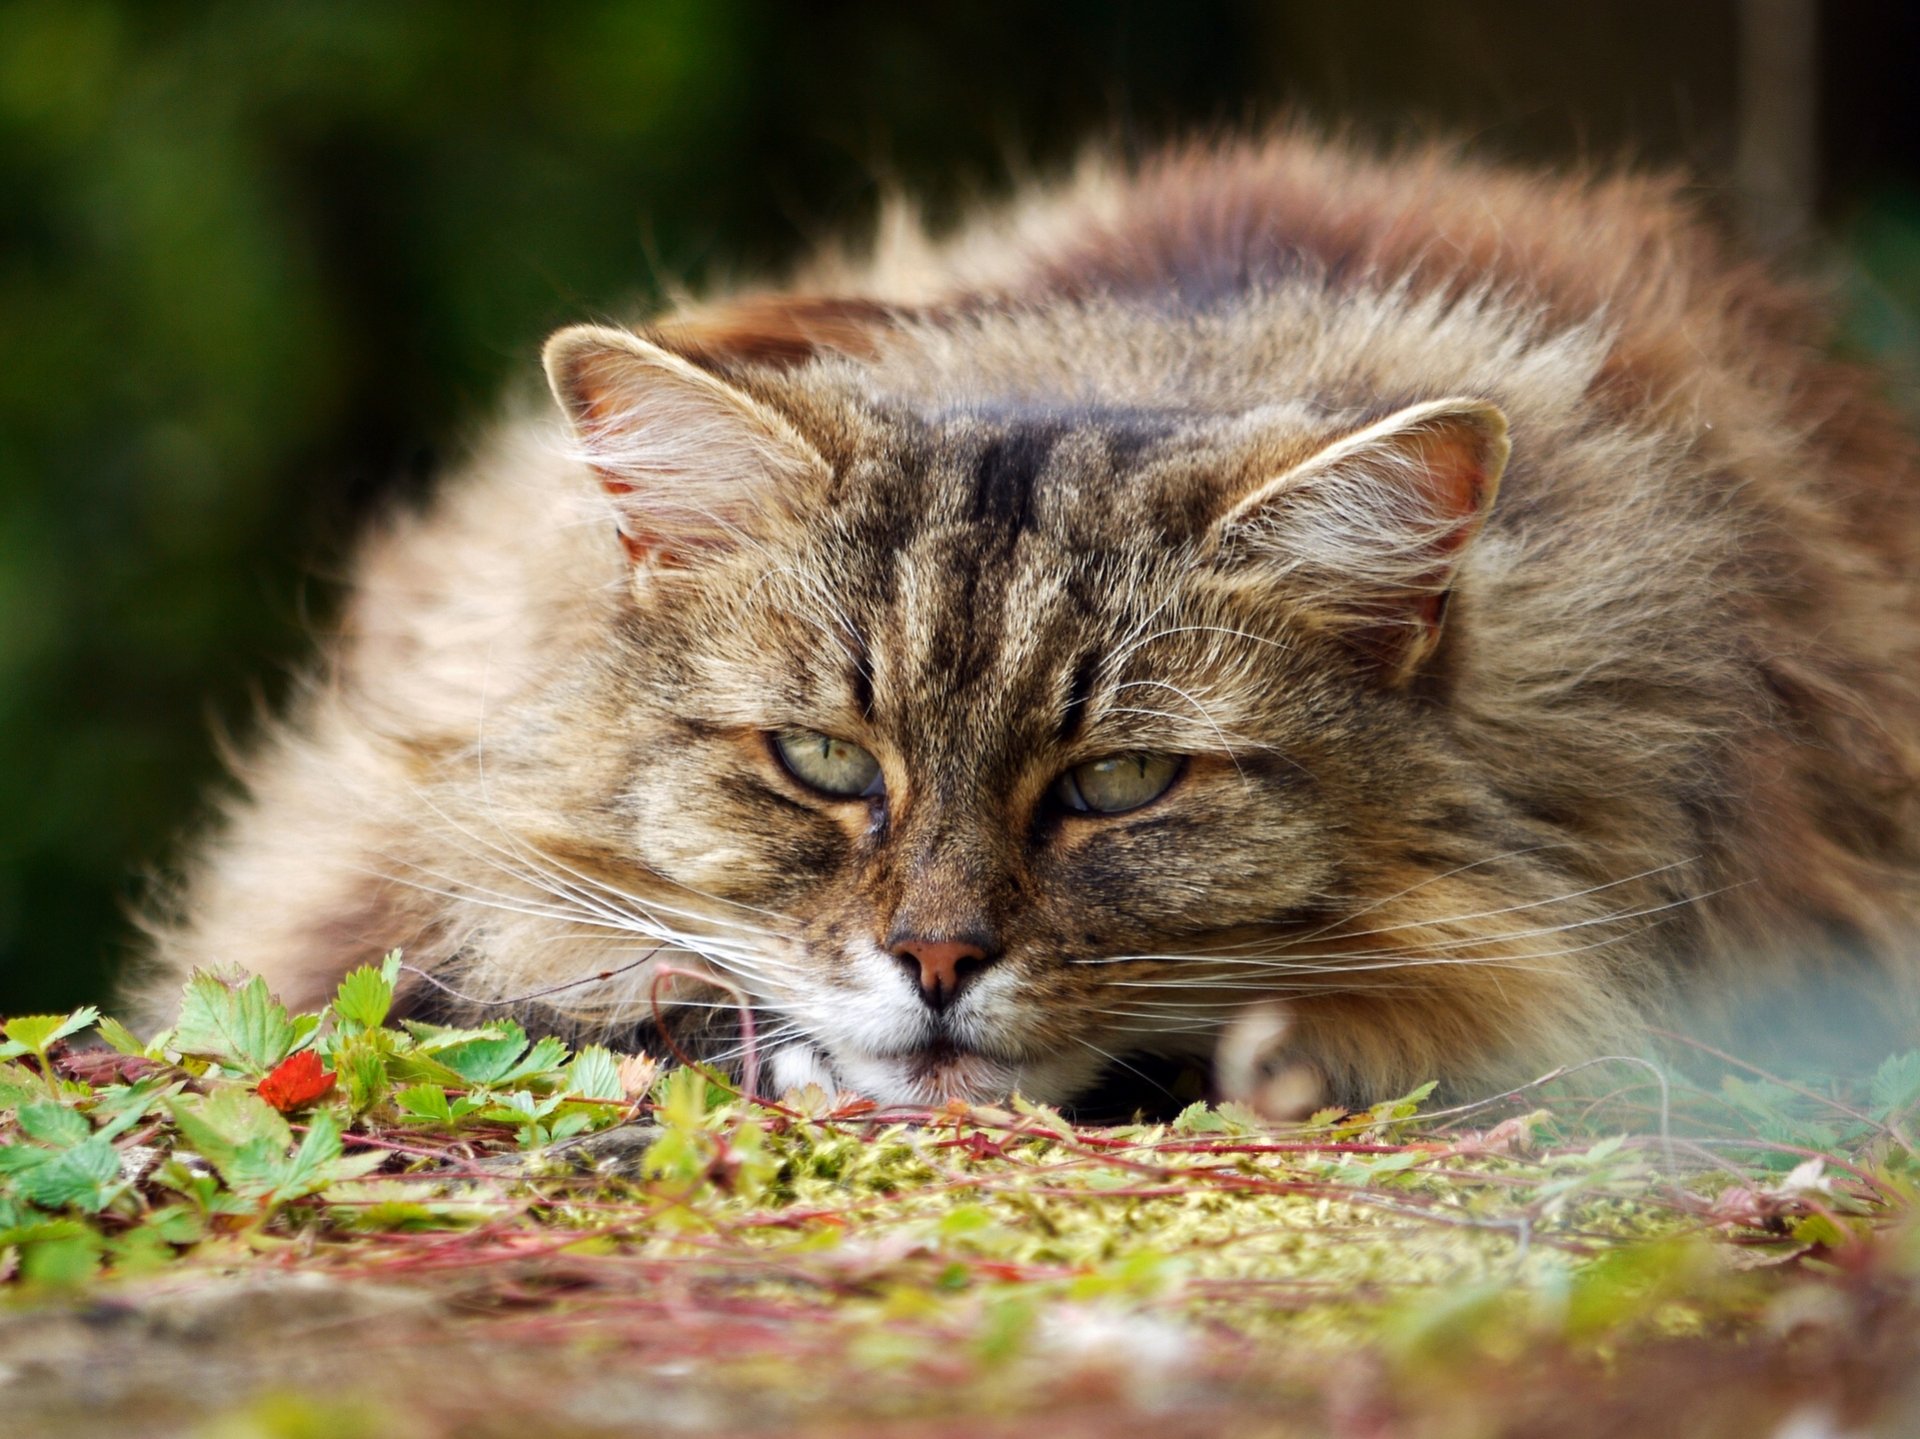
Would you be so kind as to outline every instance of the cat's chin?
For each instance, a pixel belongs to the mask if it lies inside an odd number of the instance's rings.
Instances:
[[[850,1092],[885,1106],[936,1107],[956,1100],[966,1103],[999,1103],[1016,1091],[1043,1104],[1065,1103],[1089,1081],[1084,1065],[1069,1064],[1057,1058],[1016,1063],[946,1044],[895,1055],[828,1054],[808,1046],[789,1046],[770,1057],[770,1078],[776,1094],[814,1084],[830,1093]]]

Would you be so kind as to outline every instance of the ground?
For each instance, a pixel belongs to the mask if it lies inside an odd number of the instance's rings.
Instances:
[[[1920,1433],[1920,1163],[1911,1138],[1920,1103],[1920,1054],[1895,1056],[1858,1084],[1759,1075],[1696,1052],[1575,1068],[1491,1101],[1447,1109],[1418,1094],[1367,1111],[1275,1126],[1238,1107],[1194,1105],[1169,1124],[1087,1128],[1034,1105],[893,1113],[815,1091],[754,1103],[714,1076],[590,1048],[577,1054],[504,1023],[469,1032],[386,1025],[392,969],[359,971],[324,1016],[288,1016],[259,985],[196,978],[176,1030],[147,1044],[92,1013],[14,1018],[0,1050],[0,1422],[8,1433],[242,1439],[634,1434],[1112,1435],[1733,1435],[1801,1439]]]

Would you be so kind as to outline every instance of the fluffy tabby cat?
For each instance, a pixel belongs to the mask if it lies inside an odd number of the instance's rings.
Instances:
[[[1721,993],[1840,966],[1906,976],[1916,893],[1915,453],[1867,376],[1823,357],[1818,310],[1727,253],[1664,182],[1512,174],[1429,149],[1388,159],[1291,135],[1169,151],[1134,169],[1099,162],[939,241],[894,222],[865,261],[827,260],[791,289],[739,295],[635,329],[569,328],[544,354],[562,416],[510,422],[435,503],[372,537],[323,668],[239,770],[244,789],[159,932],[153,1014],[190,964],[239,963],[303,1006],[389,946],[407,951],[414,1013],[451,1021],[502,1012],[633,1045],[660,1018],[681,1048],[740,1063],[744,996],[765,1089],[811,1081],[901,1104],[1021,1093],[1072,1104],[1117,1067],[1205,1055],[1248,1001],[1284,1006],[1287,1054],[1336,1097],[1359,1101],[1433,1076],[1467,1092],[1605,1049],[1688,991]]]

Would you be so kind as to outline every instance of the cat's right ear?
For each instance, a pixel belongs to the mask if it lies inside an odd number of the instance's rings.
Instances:
[[[543,359],[551,389],[571,422],[582,459],[591,466],[615,505],[621,541],[635,564],[672,565],[735,546],[753,534],[759,522],[786,506],[797,488],[826,477],[830,469],[818,452],[786,419],[761,402],[671,352],[623,330],[580,325],[559,332],[544,346]]]

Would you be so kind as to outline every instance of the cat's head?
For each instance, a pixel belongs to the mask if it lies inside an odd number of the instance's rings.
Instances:
[[[853,363],[716,370],[625,332],[583,327],[558,335],[546,351],[549,376],[607,496],[631,570],[630,600],[605,681],[619,693],[617,813],[637,862],[715,924],[716,963],[752,994],[778,1054],[775,1082],[813,1079],[896,1103],[1025,1094],[1062,1103],[1134,1055],[1204,1055],[1244,1001],[1329,987],[1311,939],[1364,901],[1381,855],[1426,830],[1446,773],[1442,623],[1459,562],[1490,507],[1508,447],[1502,414],[1484,400],[1444,398],[1337,415],[1289,403],[1233,416],[890,399]]]

